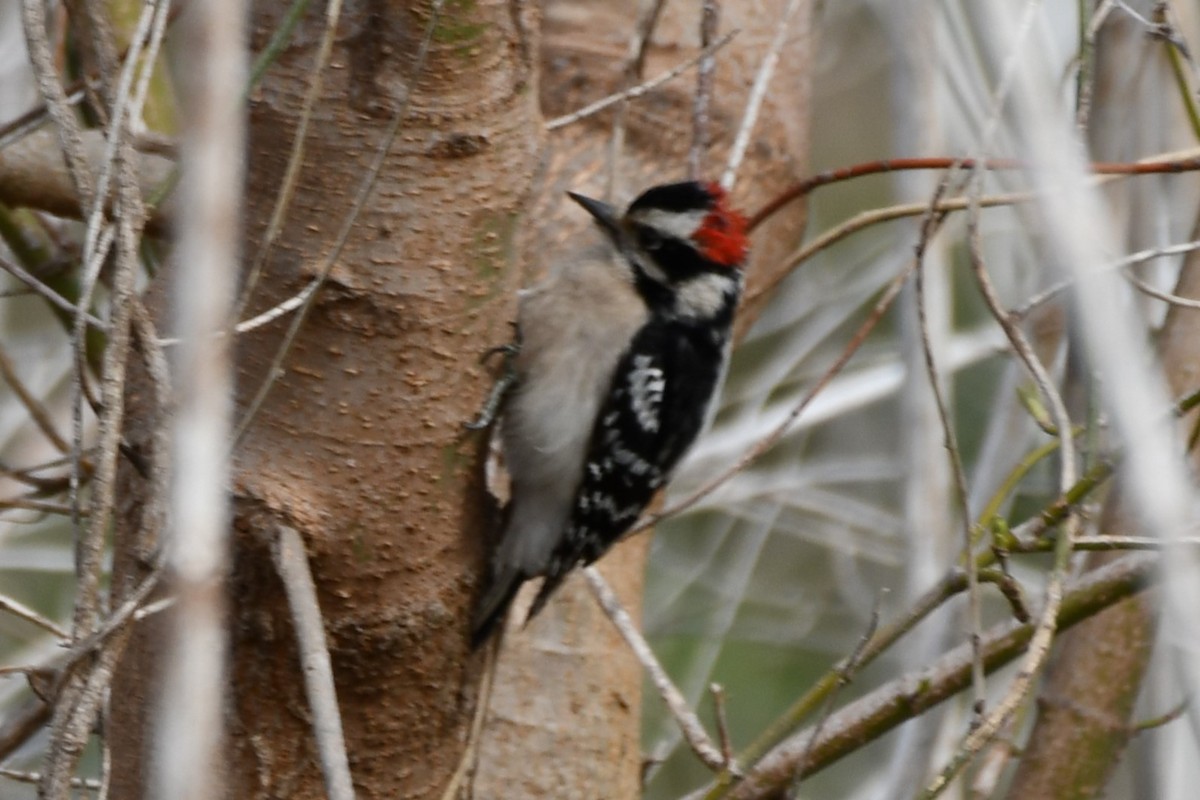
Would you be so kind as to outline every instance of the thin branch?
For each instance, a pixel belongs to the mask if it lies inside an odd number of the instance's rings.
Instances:
[[[1081,551],[1102,551],[1141,550],[1158,551],[1181,547],[1200,547],[1200,536],[1165,539],[1156,537],[1124,536],[1116,535],[1106,536],[1080,536],[1075,539],[1074,549]],[[1011,552],[1045,552],[1053,550],[1056,541],[1048,538],[1033,539],[1019,539],[1006,548]]]
[[[1163,257],[1188,254],[1200,249],[1200,241],[1192,241],[1173,245],[1146,249],[1133,253],[1104,266],[1104,270],[1125,268]],[[1067,279],[1054,284],[1033,296],[1020,306],[1013,309],[1010,314],[1016,321],[1020,321],[1035,308],[1046,302],[1054,296],[1071,287],[1074,281]]]
[[[710,53],[699,62],[696,89],[694,96],[692,117],[693,137],[688,159],[688,175],[691,180],[699,180],[703,174],[703,160],[710,144],[710,108],[714,82],[715,60]],[[701,47],[706,50],[710,47],[717,33],[720,15],[720,6],[718,0],[703,0],[701,15],[700,33]]]
[[[825,673],[782,714],[762,731],[754,741],[737,756],[738,763],[755,764],[817,710],[844,682],[846,674],[861,670],[892,646],[951,598],[966,591],[968,585],[966,571],[961,568],[953,568],[935,585],[922,594],[902,615],[878,630],[871,629],[870,637],[855,648],[854,652]],[[718,797],[720,789],[732,784],[732,776],[723,771],[718,777],[708,797]],[[996,570],[979,570],[979,580],[1001,586],[1002,582]],[[1014,607],[1014,618],[1023,623],[1028,621],[1028,615],[1019,613]]]
[[[85,290],[81,294],[73,327],[73,343],[76,356],[73,385],[73,464],[70,495],[72,509],[77,508],[82,432],[81,400],[85,385],[84,366],[87,321],[83,312],[90,304],[90,293],[108,250],[106,241],[115,227],[116,255],[111,288],[112,320],[104,354],[99,441],[92,483],[87,524],[76,544],[76,597],[72,635],[77,641],[97,630],[102,609],[100,578],[104,544],[115,502],[116,466],[124,414],[125,373],[129,351],[134,285],[141,231],[145,218],[128,131],[127,103],[142,39],[148,34],[154,6],[144,6],[135,37],[113,93],[108,138],[97,191],[93,195],[89,182],[74,176],[89,220],[84,249]],[[122,646],[129,633],[117,636],[118,645],[104,649],[88,672],[67,674],[55,704],[46,770],[39,788],[40,796],[53,800],[69,796],[69,780],[107,696],[107,689]],[[115,73],[117,60],[107,22],[94,6],[88,7],[103,79]],[[116,185],[115,222],[111,227],[102,221],[110,179]],[[76,127],[73,136],[62,135],[64,147],[83,147]],[[62,91],[55,78],[51,91]],[[44,88],[42,97],[54,108]]]
[[[9,509],[34,511],[45,514],[54,514],[70,517],[74,510],[72,506],[31,497],[13,497],[0,500],[0,509]],[[87,512],[80,512],[83,518],[90,516]]]
[[[1200,139],[1200,112],[1189,76],[1187,67],[1191,67],[1194,78],[1195,66],[1191,61],[1186,43],[1173,20],[1173,16],[1168,2],[1160,2],[1155,4],[1153,15],[1155,26],[1153,34],[1167,44],[1167,54],[1181,102],[1191,127],[1193,136]]]
[[[818,740],[832,712],[834,701],[839,690],[850,683],[854,676],[863,664],[863,655],[878,627],[881,603],[888,590],[884,589],[877,594],[867,628],[848,657],[836,666],[837,680],[835,687],[829,694],[814,727],[810,745]],[[791,793],[797,795],[802,776],[797,776],[790,784]],[[808,756],[807,752],[802,755],[802,760],[807,760]]]
[[[552,131],[581,120],[624,100],[634,100],[676,77],[702,61],[729,43],[740,31],[736,29],[726,34],[696,56],[646,82],[608,96],[569,114],[549,120],[545,125],[545,130]]]
[[[0,255],[0,268],[9,273],[26,285],[34,292],[59,309],[71,315],[77,315],[81,313],[80,307],[72,303],[18,264]],[[90,313],[82,311],[85,321],[94,329],[102,331],[108,331],[108,324]]]
[[[37,626],[50,633],[59,639],[65,641],[70,638],[70,633],[56,623],[34,610],[14,599],[0,594],[0,610],[21,618]]]
[[[635,81],[641,81],[644,77],[645,65],[653,35],[657,27],[662,11],[666,4],[665,0],[649,0],[649,5],[637,24],[635,33],[630,43],[629,73]]]
[[[38,784],[43,776],[37,772],[26,772],[4,768],[0,768],[0,777],[26,784]],[[93,790],[101,790],[101,782],[95,779],[77,778],[71,778],[68,785],[72,788],[79,788]]]
[[[964,739],[955,755],[922,794],[923,798],[935,798],[971,759],[998,733],[1028,696],[1046,663],[1055,632],[1074,538],[1078,535],[1079,521],[1077,515],[1068,512],[1065,528],[1056,543],[1053,566],[1044,593],[1044,604],[1020,670],[995,708]],[[1073,443],[1073,427],[1064,403],[1048,373],[1021,330],[1004,309],[990,280],[982,255],[978,222],[978,206],[973,206],[968,222],[968,248],[977,284],[989,309],[1006,334],[1015,352],[1037,385],[1050,409],[1060,440],[1059,492],[1066,493],[1076,482],[1076,456]]]
[[[770,280],[759,285],[744,298],[743,303],[754,302],[771,293],[797,268],[814,255],[870,226],[898,219],[923,216],[930,208],[929,202],[913,202],[862,212],[801,245],[784,259],[785,267],[772,271]],[[981,207],[998,207],[1015,205],[1036,200],[1036,195],[1031,192],[1016,192],[983,196],[980,200]],[[938,213],[962,211],[969,207],[969,198],[957,197],[939,201],[934,207]]]
[[[53,51],[46,34],[48,28],[44,0],[22,0],[22,20],[30,62],[46,111],[55,123],[67,169],[84,209],[90,209],[94,199],[94,188],[83,147],[80,125],[75,116],[58,76]]]
[[[166,561],[160,551],[149,574],[130,594],[120,607],[111,614],[96,632],[75,644],[64,654],[56,655],[50,667],[24,671],[30,673],[52,673],[53,677],[45,682],[52,688],[47,694],[56,709],[66,704],[59,696],[65,680],[77,669],[103,673],[99,682],[103,688],[105,676],[111,677],[111,670],[121,653],[144,602],[157,587]],[[47,703],[39,701],[6,720],[0,728],[0,761],[24,744],[50,720],[53,709]],[[87,739],[81,737],[72,743],[82,749]]]
[[[937,217],[935,209],[955,170],[946,173],[931,199],[930,208],[923,221],[916,253],[915,290],[921,346],[929,383],[943,435],[943,444],[949,458],[957,503],[963,528],[963,556],[965,560],[968,585],[968,610],[969,636],[975,657],[972,678],[975,714],[981,713],[986,694],[983,666],[979,650],[979,640],[982,628],[982,612],[976,563],[973,558],[974,532],[969,505],[966,474],[937,365],[928,327],[928,317],[925,299],[925,255]]]
[[[723,767],[728,770],[734,763],[734,753],[732,741],[729,730],[726,709],[726,698],[724,688],[718,683],[710,683],[709,690],[713,703],[713,710],[718,739],[723,760]]]
[[[727,795],[737,800],[763,800],[774,797],[796,777],[810,776],[855,750],[969,687],[972,657],[970,648],[965,644],[950,651],[926,667],[890,681],[837,711],[829,720],[824,733],[812,744],[812,727],[790,736],[749,770],[744,780]],[[1068,586],[1056,620],[1059,628],[1065,629],[1150,586],[1159,579],[1159,558],[1150,554],[1134,554],[1086,574]],[[1039,626],[1011,621],[989,628],[983,639],[984,661],[989,674],[1026,653]],[[688,795],[688,800],[726,796],[714,785]]]
[[[628,87],[643,81],[645,63],[653,34],[666,0],[641,0],[639,6],[642,10],[628,42],[627,55],[622,72],[622,82]],[[618,104],[612,116],[611,128],[608,140],[608,154],[606,160],[606,175],[603,196],[606,201],[612,202],[615,194],[624,151],[627,112],[629,107],[629,99],[623,99]]]
[[[0,761],[3,761],[37,734],[44,727],[51,717],[51,708],[39,697],[35,696],[19,708],[8,712],[0,723]]]
[[[762,59],[748,98],[746,108],[732,146],[725,170],[719,183],[727,190],[732,190],[736,179],[736,175],[748,147],[763,102],[782,50],[789,34],[792,19],[803,4],[800,0],[789,0],[777,24],[776,34],[770,46]]]
[[[789,203],[806,196],[816,189],[831,184],[865,176],[912,170],[944,170],[959,166],[964,169],[983,169],[988,171],[1029,170],[1035,165],[1018,159],[993,158],[982,159],[951,157],[889,158],[818,173],[802,180],[782,192],[750,217],[747,225],[752,231]],[[1098,176],[1127,176],[1183,173],[1200,170],[1200,154],[1193,148],[1177,152],[1160,154],[1133,162],[1096,162],[1089,165],[1091,172]]]
[[[58,432],[48,410],[27,388],[16,373],[7,351],[0,347],[0,375],[28,412],[31,418],[43,434],[60,453],[69,452],[70,446]]]
[[[1183,297],[1159,290],[1140,278],[1126,271],[1124,275],[1127,281],[1143,294],[1181,308],[1196,310],[1200,309],[1200,300]]]
[[[707,767],[715,771],[727,769],[737,775],[737,767],[726,759],[720,748],[715,745],[679,690],[674,684],[604,578],[593,565],[583,570],[590,587],[602,608],[645,669],[693,751]]]
[[[149,90],[149,84],[157,66],[159,53],[171,15],[171,0],[159,0],[155,7],[155,14],[137,81],[133,91],[133,98],[129,112],[131,131],[135,148],[143,152],[155,152],[177,158],[177,147],[158,138],[150,136],[145,126],[142,113]]]
[[[306,695],[313,718],[313,726],[328,800],[351,800],[355,797],[337,698],[330,656],[325,637],[324,622],[304,544],[298,532],[289,527],[280,527],[274,555],[276,569],[284,586],[299,647],[299,656],[304,676]]]

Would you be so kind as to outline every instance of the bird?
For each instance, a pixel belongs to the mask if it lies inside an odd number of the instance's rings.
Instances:
[[[498,438],[512,485],[501,534],[491,558],[486,588],[478,599],[471,625],[474,647],[488,640],[525,581],[544,578],[526,619],[533,619],[574,568],[595,562],[631,528],[708,422],[728,363],[732,324],[742,289],[748,248],[746,219],[731,207],[726,191],[716,182],[685,181],[646,188],[622,213],[608,203],[573,192],[567,194],[589,214],[602,236],[559,261],[544,282],[519,293],[516,345],[510,365],[514,383],[502,400]]]

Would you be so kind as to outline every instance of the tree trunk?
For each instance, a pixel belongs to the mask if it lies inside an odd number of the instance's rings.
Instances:
[[[270,552],[281,525],[298,530],[306,543],[324,616],[355,787],[362,798],[440,798],[460,762],[473,716],[484,659],[467,648],[467,627],[496,513],[482,486],[483,437],[462,431],[489,387],[490,375],[478,362],[484,348],[509,340],[516,288],[532,281],[591,229],[585,216],[562,202],[567,187],[597,192],[606,159],[611,110],[545,139],[542,122],[625,85],[624,62],[637,4],[549,3],[546,47],[539,51],[539,14],[520,2],[447,2],[434,33],[427,63],[414,80],[416,55],[431,14],[429,2],[370,1],[345,5],[284,228],[265,261],[247,317],[294,297],[319,273],[400,100],[411,89],[408,111],[371,196],[288,352],[279,376],[235,451],[234,559],[229,580],[231,644],[227,795],[235,798],[325,797],[290,618]],[[508,635],[474,786],[476,797],[595,797],[638,795],[641,671],[576,580],[528,630]],[[281,187],[324,24],[324,4],[313,5],[251,99],[244,263],[253,264]],[[736,196],[761,200],[800,174],[807,145],[807,11],[799,12]],[[684,178],[694,78],[684,77],[639,100],[627,117],[629,155],[618,166],[618,203],[648,185]],[[145,743],[151,741],[158,635],[152,623],[139,629],[118,676],[111,726],[116,797],[141,797]],[[731,8],[721,27],[747,29],[718,59],[710,167],[728,149],[756,63],[773,35],[778,15]],[[242,419],[272,367],[290,316],[238,338],[238,418]],[[695,8],[669,7],[656,34],[646,74],[653,75],[695,53],[699,20]],[[773,221],[759,240],[752,285],[766,279],[802,232],[802,214],[796,210]],[[647,539],[643,536],[612,553],[602,565],[633,612],[637,612]],[[292,3],[262,0],[253,6],[253,48],[261,51]],[[117,541],[116,579],[142,572],[144,562]],[[134,405],[131,444],[150,446]],[[124,511],[127,524],[136,520],[137,502]]]
[[[325,619],[352,770],[362,797],[438,797],[454,771],[470,717],[479,663],[467,650],[467,622],[483,555],[483,532],[491,514],[479,477],[480,438],[462,434],[490,382],[478,358],[487,345],[506,340],[518,273],[512,267],[513,238],[534,171],[540,124],[535,102],[531,16],[510,3],[445,3],[423,71],[415,70],[418,48],[431,19],[430,3],[372,1],[343,7],[337,38],[309,129],[303,165],[281,235],[269,252],[249,312],[258,313],[296,295],[319,273],[393,116],[409,93],[407,110],[372,195],[288,353],[277,380],[236,448],[234,559],[229,584],[232,611],[227,784],[229,797],[324,797],[290,617],[270,558],[279,525],[298,529],[307,545]],[[324,24],[325,4],[315,2],[251,99],[244,262],[253,263],[279,192]],[[291,317],[238,338],[239,421],[270,371]],[[115,704],[116,797],[140,797],[139,740],[146,706]],[[257,2],[253,8],[252,47],[260,51],[280,25],[290,2]],[[152,645],[133,650],[118,688],[153,697],[141,677],[153,674]]]

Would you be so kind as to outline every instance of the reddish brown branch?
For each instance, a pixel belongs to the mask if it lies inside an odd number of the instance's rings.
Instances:
[[[748,225],[751,231],[789,203],[805,196],[820,187],[854,178],[900,171],[960,168],[968,170],[978,167],[991,171],[1005,171],[1030,169],[1036,166],[1031,162],[1014,159],[986,159],[979,161],[969,158],[928,157],[888,159],[866,162],[815,174],[793,185],[751,216]],[[1091,171],[1098,175],[1130,175],[1171,174],[1200,170],[1200,156],[1190,156],[1185,158],[1140,162],[1096,162],[1091,165]]]

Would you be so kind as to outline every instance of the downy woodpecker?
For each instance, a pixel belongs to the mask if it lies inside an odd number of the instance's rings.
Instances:
[[[491,564],[490,583],[477,608],[472,625],[475,645],[484,642],[525,580],[545,576],[528,616],[535,616],[572,569],[601,557],[633,524],[703,428],[727,363],[731,326],[741,289],[747,248],[745,219],[728,206],[724,190],[715,183],[686,182],[652,187],[637,198],[622,215],[605,203],[570,192],[570,197],[590,213],[605,239],[601,246],[560,267],[543,283],[520,294],[518,320],[520,348],[513,361],[516,381],[503,405],[499,434],[512,488],[504,530]]]

